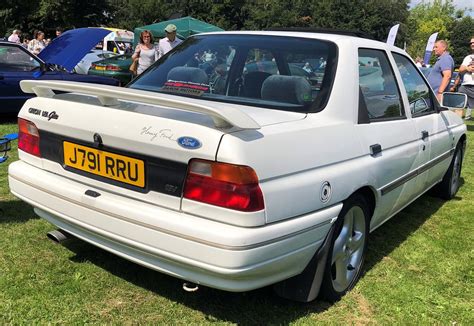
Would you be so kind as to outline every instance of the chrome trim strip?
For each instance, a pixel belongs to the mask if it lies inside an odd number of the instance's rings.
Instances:
[[[327,224],[332,224],[332,219],[295,232],[276,238],[248,245],[238,246],[233,246],[225,245],[182,234],[145,223],[130,219],[124,216],[102,210],[71,199],[52,192],[42,187],[40,187],[15,176],[10,175],[10,177],[28,185],[36,189],[44,192],[50,195],[64,200],[77,205],[103,214],[115,218],[137,225],[145,227],[166,234],[205,245],[221,249],[235,251],[240,251],[249,250],[268,245],[274,243],[279,242],[298,235],[311,231]],[[51,212],[55,210],[50,208]]]
[[[398,187],[424,172],[430,169],[430,168],[443,161],[447,158],[453,155],[455,149],[451,149],[451,150],[415,170],[409,173],[403,177],[389,184],[381,189],[381,194],[382,196],[394,190]]]

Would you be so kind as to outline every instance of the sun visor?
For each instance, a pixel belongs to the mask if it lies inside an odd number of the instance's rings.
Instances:
[[[102,39],[112,31],[102,28],[79,28],[64,32],[60,36],[56,38],[43,50],[38,55],[41,59],[47,63],[60,65],[69,71],[72,71],[79,61]]]

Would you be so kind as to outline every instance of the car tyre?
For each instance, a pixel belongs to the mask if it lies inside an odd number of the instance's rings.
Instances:
[[[440,197],[447,200],[454,198],[460,186],[461,171],[462,167],[463,150],[463,146],[458,145],[454,153],[453,158],[447,171],[444,176],[442,180],[439,184],[435,186],[435,193]]]
[[[368,205],[364,197],[358,193],[348,198],[345,202],[334,227],[335,231],[332,236],[331,245],[326,263],[322,285],[320,294],[322,299],[332,302],[338,301],[345,293],[354,287],[361,275],[367,248],[369,229],[369,210]]]

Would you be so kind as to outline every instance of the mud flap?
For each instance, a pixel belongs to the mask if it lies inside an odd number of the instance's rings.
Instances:
[[[291,300],[301,302],[309,302],[314,300],[318,296],[324,274],[325,268],[330,247],[330,241],[332,238],[336,223],[334,223],[321,246],[310,261],[302,273],[288,279],[275,284],[273,288],[278,296]]]

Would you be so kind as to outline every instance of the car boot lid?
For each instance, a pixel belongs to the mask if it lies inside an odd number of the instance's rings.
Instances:
[[[65,32],[55,39],[43,50],[38,55],[44,62],[51,64],[55,64],[64,68],[69,71],[72,71],[79,61],[103,38],[110,33],[110,30],[102,28],[80,28],[71,30]]]

